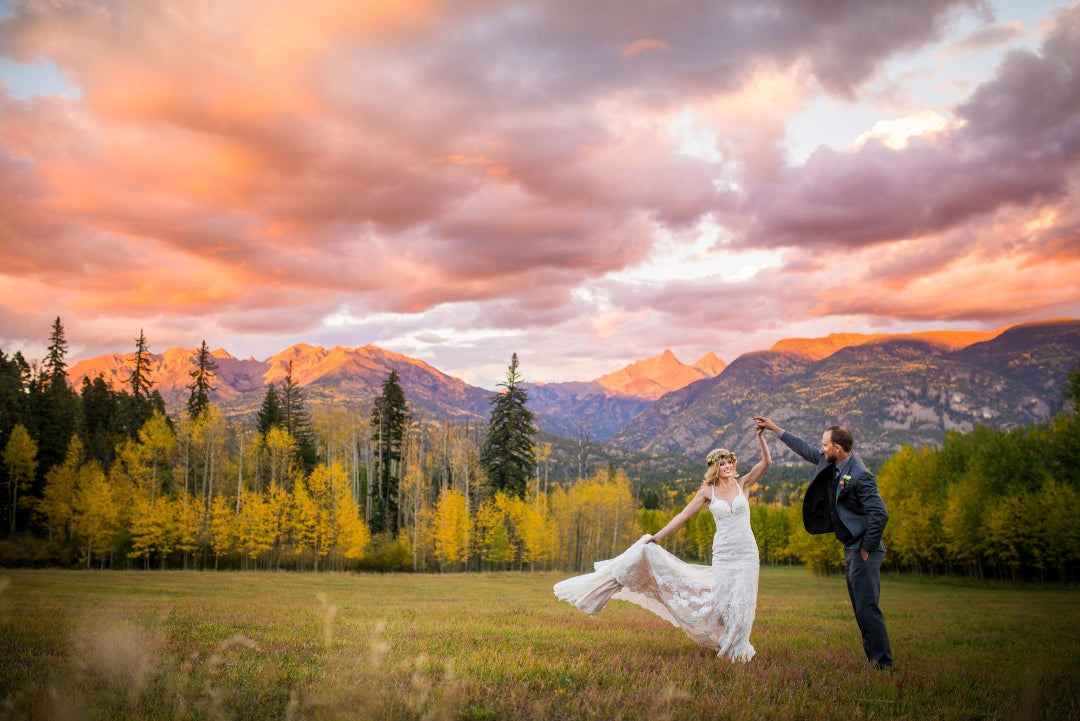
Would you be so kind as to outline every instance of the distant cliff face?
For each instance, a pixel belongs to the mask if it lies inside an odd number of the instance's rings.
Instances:
[[[723,362],[712,353],[705,356],[693,365],[686,365],[680,362],[670,350],[665,350],[661,355],[635,362],[616,372],[602,376],[595,380],[597,384],[608,390],[611,394],[644,400],[655,400],[669,392],[685,387],[691,383],[718,375],[724,368]]]
[[[1025,324],[995,334],[952,332],[873,336],[836,334],[822,339],[793,339],[777,343],[771,350],[744,354],[727,366],[711,352],[691,365],[681,364],[669,350],[592,381],[524,385],[540,429],[568,438],[614,443],[625,450],[701,454],[713,447],[726,446],[749,458],[758,453],[750,422],[754,414],[765,413],[789,429],[813,440],[830,423],[850,424],[856,436],[857,450],[864,455],[887,455],[903,444],[939,443],[947,430],[967,431],[982,423],[1002,428],[1046,420],[1062,406],[1066,374],[1080,365],[1080,320]],[[213,351],[217,369],[213,399],[231,414],[255,413],[269,383],[281,383],[291,363],[293,380],[303,388],[308,401],[368,408],[392,369],[397,371],[413,413],[430,418],[488,420],[492,393],[446,375],[422,361],[371,346],[327,349],[299,344],[262,361],[236,359],[224,350]],[[197,351],[175,348],[152,356],[150,378],[172,412],[182,408],[188,397]],[[131,373],[131,356],[107,355],[73,364],[68,373],[77,388],[84,377],[103,376],[114,388],[126,387]]]

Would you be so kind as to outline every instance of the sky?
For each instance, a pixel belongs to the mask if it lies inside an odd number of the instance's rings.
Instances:
[[[1016,323],[1080,314],[1080,6],[1039,0],[773,0],[769,2],[666,0],[386,0],[146,2],[142,0],[0,0],[0,351],[40,360],[57,316],[68,340],[68,361],[133,351],[141,329],[152,352],[202,344],[261,361],[294,344],[355,347],[369,344],[426,361],[443,372],[489,389],[504,378],[513,352],[528,382],[589,380],[669,349],[686,364],[711,351],[727,362],[786,338],[949,329],[992,330]]]

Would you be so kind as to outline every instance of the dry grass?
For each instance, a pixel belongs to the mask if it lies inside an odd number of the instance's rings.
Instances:
[[[797,568],[763,568],[754,643],[760,656],[748,665],[732,666],[697,646],[670,625],[629,604],[615,602],[593,619],[554,599],[550,587],[562,574],[498,574],[429,576],[268,573],[8,571],[0,577],[0,715],[1,719],[648,719],[1080,719],[1080,689],[1072,658],[1080,633],[1080,590],[968,586],[891,576],[884,579],[883,601],[898,667],[885,674],[866,668],[841,577],[816,578]]]

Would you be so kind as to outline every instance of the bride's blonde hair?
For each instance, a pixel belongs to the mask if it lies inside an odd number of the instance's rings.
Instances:
[[[733,451],[723,448],[713,450],[708,453],[706,458],[707,468],[703,481],[703,485],[715,485],[717,481],[717,477],[719,469],[719,461],[729,458],[734,466],[737,462],[737,458]],[[739,475],[736,469],[733,477],[737,479]]]

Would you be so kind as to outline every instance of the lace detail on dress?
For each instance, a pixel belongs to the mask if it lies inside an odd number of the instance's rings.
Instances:
[[[750,527],[749,504],[741,490],[730,505],[714,496],[710,506],[717,527],[713,543],[713,566],[688,564],[656,544],[646,543],[651,536],[645,535],[617,558],[596,562],[594,572],[565,580],[554,586],[555,595],[592,615],[599,613],[611,598],[630,601],[651,611],[682,629],[694,641],[734,660],[749,660],[756,653],[748,640],[755,615],[759,565],[757,545]]]

